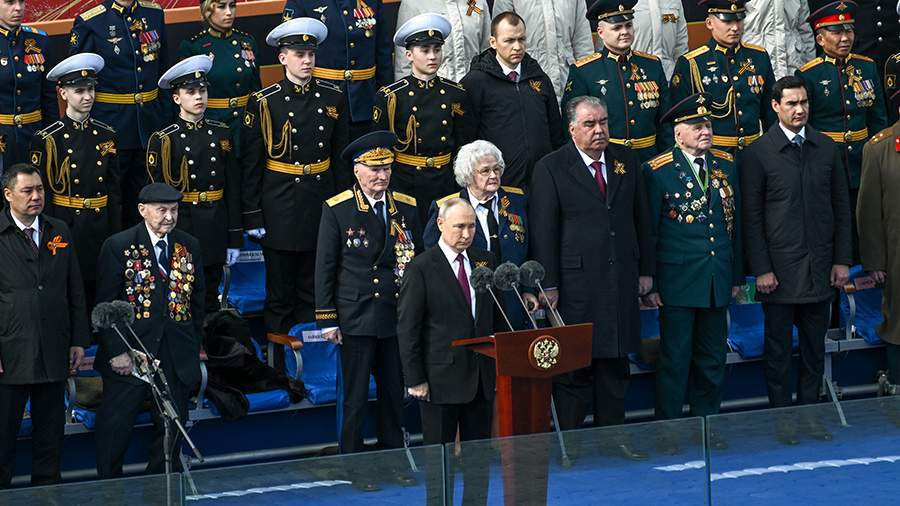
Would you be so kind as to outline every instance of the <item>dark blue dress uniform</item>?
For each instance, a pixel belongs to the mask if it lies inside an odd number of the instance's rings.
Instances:
[[[354,137],[366,132],[372,119],[372,109],[376,90],[393,82],[393,71],[391,35],[388,28],[384,7],[381,0],[286,0],[282,18],[286,20],[302,17],[309,17],[321,20],[326,26],[330,35],[319,47],[316,56],[316,67],[313,74],[316,78],[328,80],[342,88],[347,93]]]
[[[26,26],[21,26],[11,31],[0,27],[0,171],[14,164],[29,161],[29,145],[36,131],[54,122],[59,116],[54,85],[45,79],[48,70],[46,62],[49,40],[46,32]]]
[[[517,266],[528,260],[529,241],[527,209],[527,199],[522,189],[509,186],[501,186],[491,202],[490,209],[496,215],[498,234],[493,238],[489,231],[484,229],[477,220],[475,235],[472,246],[493,253],[497,265],[509,261]],[[423,236],[426,249],[434,246],[440,238],[440,232],[436,223],[440,207],[449,199],[458,197],[470,202],[470,194],[468,189],[463,189],[433,202],[430,206],[428,219]],[[513,291],[507,291],[504,297],[504,309],[514,328],[520,330],[531,328],[525,312]],[[494,244],[500,251],[494,251]]]
[[[566,112],[566,104],[575,97],[588,95],[603,99],[608,107],[610,142],[632,148],[640,164],[671,146],[672,138],[669,131],[659,132],[657,126],[661,117],[669,108],[669,98],[668,83],[659,58],[652,54],[631,50],[619,55],[605,47],[600,51],[580,59],[571,66],[561,102],[563,118],[567,133],[568,118]],[[636,0],[599,0],[590,7],[586,15],[591,22],[603,21],[612,24],[624,23],[633,19],[633,10]]]
[[[660,295],[663,305],[660,309],[660,357],[657,369],[657,416],[664,418],[680,418],[686,393],[695,417],[718,413],[725,374],[727,323],[727,312],[733,286],[743,285],[739,190],[739,178],[732,154],[713,148],[703,155],[701,170],[676,146],[643,164],[655,234],[657,238],[655,291]],[[705,107],[712,99],[706,94],[697,94],[675,105],[664,119],[676,123],[708,120],[709,110]]]
[[[181,42],[178,51],[179,58],[205,54],[213,58],[213,64],[207,76],[208,84],[208,104],[205,117],[228,125],[234,137],[236,152],[239,156],[240,141],[238,137],[240,130],[242,116],[249,99],[249,94],[261,88],[260,71],[257,61],[257,47],[255,39],[249,34],[236,29],[221,32],[210,27],[205,30]]]
[[[765,48],[741,41],[733,48],[724,47],[711,38],[707,43],[678,58],[670,83],[671,103],[678,103],[694,93],[707,92],[712,96],[712,102],[709,106],[714,135],[713,146],[734,154],[760,137],[776,119],[771,103],[771,90],[775,80],[769,56]],[[708,0],[709,13],[724,19],[739,20],[744,18],[744,0]]]

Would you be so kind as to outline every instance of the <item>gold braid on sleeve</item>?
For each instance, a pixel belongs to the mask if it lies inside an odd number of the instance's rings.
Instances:
[[[273,159],[278,159],[285,156],[291,143],[290,134],[291,136],[291,124],[287,119],[281,129],[281,135],[279,143],[275,144],[273,138],[273,127],[268,102],[266,98],[261,98],[259,101],[259,109],[261,132],[267,151],[268,156]]]

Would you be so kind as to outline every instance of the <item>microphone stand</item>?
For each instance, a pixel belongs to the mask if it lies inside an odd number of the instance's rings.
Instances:
[[[510,321],[507,316],[502,306],[492,289],[491,284],[485,284],[485,289],[489,292],[493,299],[496,305],[500,311],[510,331],[514,331],[514,327],[512,326]]]
[[[538,327],[535,320],[533,316],[529,311],[523,300],[520,292],[518,288],[518,284],[513,282],[510,286],[517,296],[517,297],[532,325],[534,329],[537,329]]]
[[[566,326],[561,316],[558,311],[555,307],[550,307],[548,302],[549,316],[551,321],[551,325],[555,327],[560,326]],[[546,293],[541,284],[540,280],[535,280],[535,284],[539,289],[545,301],[549,301],[547,297]]]

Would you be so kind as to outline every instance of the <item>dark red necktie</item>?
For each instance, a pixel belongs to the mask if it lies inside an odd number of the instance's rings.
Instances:
[[[460,253],[456,259],[459,264],[457,276],[459,284],[463,294],[464,299],[469,307],[472,308],[472,303],[470,295],[470,288],[467,274],[465,268],[465,257]]]
[[[518,74],[516,71],[512,71],[507,74],[508,79],[513,82],[517,82],[518,80]]]
[[[34,233],[35,229],[31,227],[25,227],[23,230],[27,237],[28,241],[32,248],[35,253],[38,253],[38,248],[37,244],[34,239]]]
[[[594,177],[596,184],[597,184],[601,194],[606,198],[606,182],[603,176],[602,171],[602,165],[600,161],[595,161],[590,165],[594,170]]]

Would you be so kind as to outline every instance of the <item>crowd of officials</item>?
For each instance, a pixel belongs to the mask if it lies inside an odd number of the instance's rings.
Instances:
[[[402,447],[401,410],[405,394],[420,400],[425,444],[490,437],[495,373],[491,360],[449,345],[453,339],[529,327],[529,313],[554,306],[567,323],[593,323],[592,366],[554,379],[554,397],[562,430],[580,427],[591,408],[595,425],[622,424],[629,373],[627,355],[640,349],[640,305],[659,308],[660,332],[655,413],[668,418],[718,413],[725,379],[727,307],[752,275],[765,317],[765,372],[771,406],[789,406],[792,327],[799,330],[798,403],[816,403],[822,383],[824,344],[834,294],[848,282],[848,268],[858,263],[885,287],[881,336],[886,343],[891,383],[900,383],[900,331],[893,309],[897,256],[900,124],[889,125],[899,109],[900,25],[894,1],[700,0],[710,40],[689,51],[684,8],[679,0],[609,0],[537,2],[466,0],[403,1],[395,33],[390,32],[379,0],[286,0],[282,22],[267,35],[265,48],[235,26],[235,0],[200,0],[205,30],[180,43],[173,63],[161,7],[149,0],[108,0],[76,16],[68,41],[72,55],[50,69],[47,34],[22,24],[26,0],[0,1],[0,168],[6,205],[0,223],[0,488],[10,485],[16,436],[28,398],[34,426],[32,484],[58,482],[64,422],[64,382],[93,340],[105,393],[96,428],[98,474],[120,476],[133,420],[148,394],[147,384],[132,376],[137,357],[113,331],[89,329],[89,311],[98,303],[124,299],[133,306],[135,332],[161,361],[182,417],[197,376],[204,314],[216,309],[222,266],[238,262],[244,234],[261,244],[266,266],[265,330],[286,333],[297,323],[316,321],[325,338],[340,345],[344,391],[341,451],[360,452],[369,374],[377,378],[377,438],[381,448]],[[502,313],[469,280],[474,268],[532,259],[544,265],[546,294],[504,295]],[[257,59],[260,51],[276,51],[285,79],[263,88]],[[814,420],[779,427],[779,440],[796,445],[800,431],[825,440],[832,436]],[[163,470],[162,428],[159,418],[147,470]],[[607,450],[628,459],[647,458],[629,440],[609,441]],[[466,496],[477,497],[487,482],[478,472],[467,476]]]

